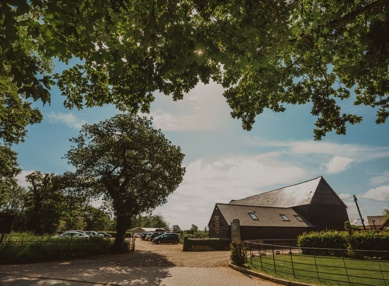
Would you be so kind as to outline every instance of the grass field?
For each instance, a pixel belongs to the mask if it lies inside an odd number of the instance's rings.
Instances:
[[[287,255],[277,255],[257,256],[249,258],[247,265],[249,269],[292,281],[299,281],[319,285],[389,285],[389,261],[373,260],[361,260],[338,257],[316,256],[297,254]]]

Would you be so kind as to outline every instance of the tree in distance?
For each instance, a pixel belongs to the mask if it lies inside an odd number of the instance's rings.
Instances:
[[[181,228],[177,225],[173,225],[171,230],[174,232],[180,232],[181,230]]]
[[[17,87],[19,93],[46,102],[50,102],[50,88],[56,84],[65,98],[65,107],[100,106],[111,102],[119,109],[135,113],[139,110],[148,112],[156,91],[172,96],[174,100],[180,99],[200,82],[207,83],[212,80],[225,87],[224,95],[231,108],[232,117],[241,119],[244,130],[250,130],[259,114],[266,109],[282,113],[288,104],[310,104],[312,115],[317,116],[313,138],[319,140],[329,132],[345,135],[347,125],[361,122],[363,117],[356,112],[343,112],[342,103],[372,107],[376,114],[376,123],[384,123],[389,115],[389,81],[388,70],[389,48],[389,4],[387,0],[345,1],[324,0],[252,1],[209,1],[187,0],[145,1],[141,0],[129,1],[83,0],[78,1],[52,0],[7,0],[0,3],[0,74],[1,78],[9,78]],[[54,74],[50,62],[54,60],[66,63],[75,58],[80,62]]]
[[[65,156],[70,164],[76,168],[75,174],[92,195],[101,196],[102,200],[111,204],[117,223],[116,227],[117,233],[114,244],[115,249],[119,251],[123,248],[125,239],[126,231],[131,225],[131,219],[140,213],[149,212],[158,206],[166,202],[166,198],[178,187],[182,180],[186,169],[181,166],[184,157],[179,147],[175,146],[163,135],[161,131],[153,128],[151,120],[128,114],[120,114],[111,118],[92,125],[85,124],[80,131],[80,135],[69,140],[74,144]]]

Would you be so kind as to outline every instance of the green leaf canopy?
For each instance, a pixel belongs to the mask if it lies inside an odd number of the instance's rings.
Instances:
[[[231,108],[233,117],[241,119],[245,129],[250,130],[257,116],[267,109],[282,113],[287,104],[311,104],[311,114],[317,117],[314,137],[319,140],[330,131],[345,135],[347,124],[361,123],[361,115],[343,112],[341,105],[346,100],[358,105],[370,106],[376,111],[376,123],[384,123],[388,117],[389,93],[388,61],[389,55],[389,0],[343,1],[328,0],[230,1],[175,0],[129,1],[82,0],[9,0],[0,3],[0,76],[9,76],[22,92],[35,99],[50,100],[50,86],[57,84],[65,98],[65,106],[78,108],[114,103],[120,110],[148,112],[155,90],[179,99],[199,82],[208,83],[211,79],[225,87],[224,95]],[[52,74],[49,60],[56,59],[67,62],[75,57],[81,62],[57,74]]]
[[[131,224],[131,219],[138,214],[151,211],[156,207],[166,202],[167,196],[173,192],[181,183],[185,170],[181,165],[184,156],[179,147],[174,146],[159,130],[153,128],[151,120],[127,114],[120,114],[97,124],[84,125],[79,136],[71,139],[74,144],[65,156],[76,169],[76,175],[91,187],[95,193],[102,195],[103,200],[111,202],[117,221],[117,228],[118,234],[116,244],[119,249],[124,239],[126,230]]]

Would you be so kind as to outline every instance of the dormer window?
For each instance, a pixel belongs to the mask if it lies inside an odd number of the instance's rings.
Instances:
[[[294,216],[298,221],[303,222],[303,220],[300,216],[295,214]]]
[[[290,219],[284,214],[280,214],[280,215],[284,222],[285,221],[290,221]]]
[[[258,220],[258,218],[255,213],[249,213],[250,217],[254,220]]]

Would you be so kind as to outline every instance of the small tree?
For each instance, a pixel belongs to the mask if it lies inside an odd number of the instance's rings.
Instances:
[[[132,218],[139,213],[149,212],[156,207],[166,202],[166,197],[178,187],[182,180],[185,170],[181,165],[184,156],[181,152],[179,147],[172,145],[170,141],[165,138],[161,131],[153,128],[151,120],[132,115],[120,114],[94,125],[84,125],[79,136],[71,139],[74,144],[65,156],[76,169],[75,175],[80,178],[94,195],[101,195],[103,200],[111,203],[115,215],[117,224],[116,228],[117,232],[114,245],[116,250],[120,250],[124,245],[126,231],[131,225]]]
[[[172,231],[175,232],[180,232],[181,230],[181,228],[177,225],[173,225],[172,227]]]
[[[47,174],[36,171],[26,176],[27,181],[30,183],[26,197],[26,209],[25,213],[27,222],[27,230],[31,231],[39,235],[46,234],[55,233],[57,230],[64,212],[66,199],[59,187],[58,180],[58,176],[54,174]]]
[[[198,232],[198,226],[197,226],[194,224],[193,223],[190,229],[191,232],[196,233]]]
[[[389,209],[384,209],[383,212],[383,217],[384,221],[388,219],[389,219]]]
[[[85,228],[89,230],[107,230],[111,224],[111,219],[109,215],[102,210],[98,208],[88,205],[90,206],[86,206],[83,210],[84,219],[86,224]]]

